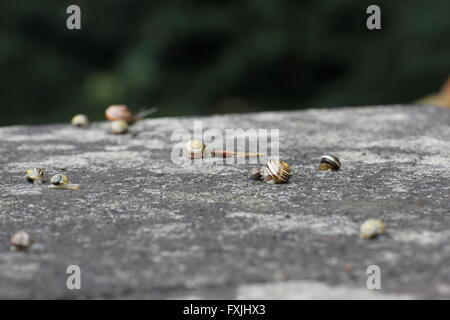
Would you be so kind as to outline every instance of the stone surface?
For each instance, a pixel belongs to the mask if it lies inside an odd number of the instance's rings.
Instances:
[[[155,118],[136,123],[127,135],[109,134],[106,122],[93,123],[88,129],[76,129],[67,124],[47,126],[20,126],[0,128],[0,191],[0,298],[349,298],[450,298],[450,110],[423,106],[388,106],[217,116],[198,118]],[[172,164],[172,131],[180,128],[193,129],[193,120],[202,120],[204,128],[280,128],[280,157],[291,165],[294,173],[290,183],[283,185],[269,185],[248,179],[249,164],[218,164],[210,161],[203,164]],[[25,181],[24,174],[27,167],[44,167],[48,178],[60,168],[65,168],[73,183],[82,184],[79,191],[49,190],[46,185],[36,186]],[[46,247],[46,253],[10,252],[9,237],[19,230],[25,230]],[[358,237],[359,227],[368,218],[382,219],[386,223],[388,235],[372,240],[363,240]],[[340,172],[316,172],[317,161],[324,152],[337,154],[343,164]],[[83,289],[70,291],[66,287],[66,267],[74,264],[81,268]],[[382,271],[382,290],[367,290],[367,266],[377,264]]]

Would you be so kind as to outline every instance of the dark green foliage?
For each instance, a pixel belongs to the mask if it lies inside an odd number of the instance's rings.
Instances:
[[[159,106],[158,116],[198,114],[348,105],[384,104],[410,101],[437,90],[450,72],[450,0],[377,1],[345,0],[286,1],[274,0],[233,1],[229,0],[163,1],[118,0],[114,1],[21,1],[1,1],[0,66],[2,73],[0,101],[3,111],[0,124],[66,122],[76,113],[87,113],[93,121],[103,119],[104,108],[111,103],[125,103],[135,110],[145,106]],[[66,6],[77,3],[82,9],[82,31],[66,30]],[[379,4],[382,9],[382,31],[370,31],[365,28],[368,4]]]

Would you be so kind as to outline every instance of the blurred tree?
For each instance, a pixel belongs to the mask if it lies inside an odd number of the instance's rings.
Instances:
[[[113,103],[124,103],[135,109],[147,106],[159,106],[159,116],[198,114],[348,105],[385,104],[411,101],[436,90],[450,73],[450,20],[447,16],[450,11],[450,0],[420,1],[376,1],[382,10],[382,31],[366,30],[366,9],[373,1],[360,0],[282,1],[277,0],[241,1],[236,0],[152,1],[135,0],[77,1],[82,11],[82,28],[79,32],[66,29],[66,8],[74,2],[42,0],[34,1],[17,0],[0,3],[0,66],[3,76],[0,82],[0,102],[4,111],[0,124],[67,122],[74,113],[86,113],[93,119],[102,120],[105,107]]]

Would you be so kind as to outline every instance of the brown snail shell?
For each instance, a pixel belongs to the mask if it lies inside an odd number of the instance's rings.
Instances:
[[[323,155],[320,160],[320,165],[318,169],[320,171],[326,171],[330,170],[335,171],[340,169],[341,165],[340,160],[335,155],[331,154],[325,154],[327,155]]]
[[[290,166],[286,162],[279,160],[269,160],[268,163],[259,169],[254,167],[250,172],[250,178],[256,180],[262,180],[266,183],[273,184],[283,183],[287,183],[292,175],[290,171]]]
[[[128,107],[125,105],[111,105],[106,109],[105,114],[107,120],[111,121],[122,120],[128,123],[130,123],[134,122],[134,118]]]
[[[265,167],[264,178],[263,177],[264,182],[272,184],[281,183],[287,183],[291,177],[290,166],[286,162],[278,160],[269,160]]]

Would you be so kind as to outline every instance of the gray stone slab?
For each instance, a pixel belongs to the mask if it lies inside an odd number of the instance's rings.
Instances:
[[[187,118],[158,118],[142,121],[134,125],[130,134],[119,136],[108,133],[106,122],[93,123],[88,129],[73,128],[68,124],[44,126],[17,126],[0,128],[0,298],[329,298],[450,298],[450,109],[421,106],[381,106]],[[173,164],[170,159],[174,143],[171,139],[172,130],[181,128],[192,129],[194,120],[202,120],[205,128],[280,128],[280,157],[291,164],[294,174],[289,184],[270,185],[247,179],[250,164]],[[72,181],[83,185],[80,191],[54,190],[24,182],[24,170],[29,167],[44,167],[48,177],[62,167],[66,168]],[[26,230],[47,247],[47,254],[9,251],[9,237],[18,230]],[[369,218],[380,218],[388,225],[388,235],[374,240],[363,240],[358,237],[359,225]],[[338,172],[316,172],[318,160],[324,151],[334,153],[342,160],[342,170]],[[66,267],[73,264],[80,266],[82,274],[82,289],[70,291],[66,287]],[[380,266],[382,274],[382,290],[367,290],[367,267],[373,264]]]

